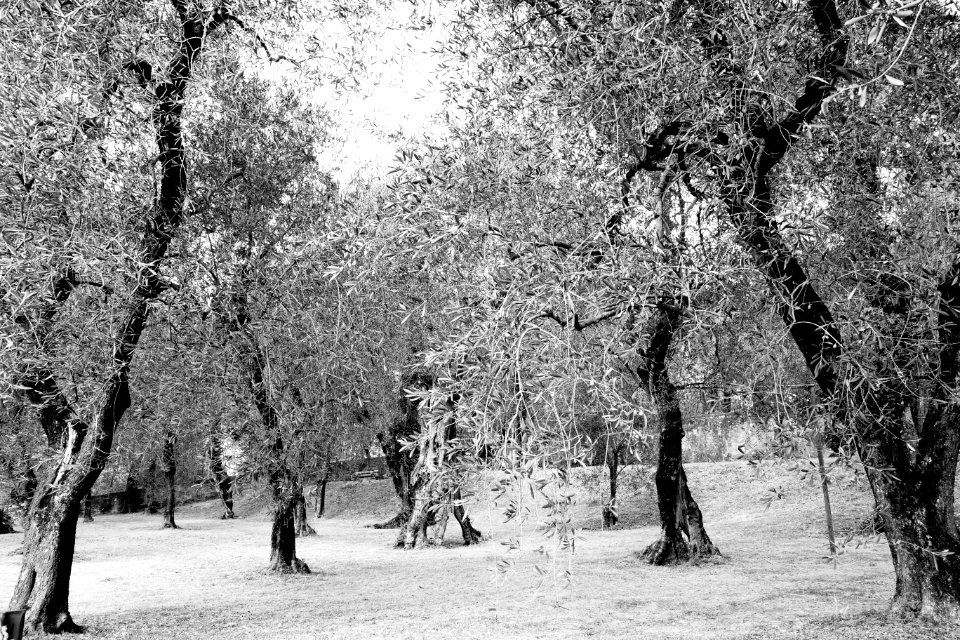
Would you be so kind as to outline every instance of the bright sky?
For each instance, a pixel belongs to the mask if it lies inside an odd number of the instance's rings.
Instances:
[[[330,172],[338,182],[345,183],[352,177],[382,175],[389,167],[402,141],[418,135],[436,125],[431,121],[442,109],[443,96],[438,75],[440,56],[434,51],[446,35],[446,28],[434,0],[419,0],[415,4],[395,1],[386,18],[395,24],[395,28],[384,29],[374,42],[363,43],[366,68],[360,77],[361,90],[344,92],[328,85],[316,88],[315,99],[333,115],[338,143],[324,149],[319,160],[322,168]]]

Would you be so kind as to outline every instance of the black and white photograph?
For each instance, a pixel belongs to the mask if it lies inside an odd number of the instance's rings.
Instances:
[[[0,0],[0,640],[948,640],[960,638],[960,541],[956,489],[960,459],[960,0]]]

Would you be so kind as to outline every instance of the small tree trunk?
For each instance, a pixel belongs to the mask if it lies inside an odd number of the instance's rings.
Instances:
[[[317,503],[315,517],[319,519],[323,517],[325,512],[325,497],[328,480],[328,475],[324,475],[317,488]]]
[[[309,525],[307,516],[306,501],[301,486],[298,487],[295,510],[295,536],[302,537],[316,535],[316,531]]]
[[[92,490],[87,492],[83,500],[82,513],[82,520],[86,523],[90,523],[95,522],[92,513]]]
[[[618,477],[619,467],[619,450],[616,448],[607,452],[606,460],[609,472],[609,499],[602,512],[603,524],[604,528],[610,528],[614,526],[618,523],[617,500]]]
[[[162,454],[163,471],[166,482],[166,500],[163,517],[163,523],[162,528],[177,529],[178,527],[175,521],[176,497],[176,439],[175,434],[171,432],[167,432],[164,442]]]

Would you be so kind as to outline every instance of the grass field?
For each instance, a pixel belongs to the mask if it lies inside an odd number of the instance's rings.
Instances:
[[[178,516],[180,531],[160,530],[158,515],[100,515],[93,524],[81,524],[71,592],[71,612],[92,636],[114,639],[195,638],[213,640],[373,638],[488,639],[511,638],[770,638],[960,638],[960,629],[888,622],[882,614],[894,583],[886,544],[863,536],[852,539],[836,562],[826,562],[819,487],[780,467],[756,472],[739,463],[689,465],[690,482],[704,512],[709,532],[726,557],[722,563],[668,568],[649,567],[636,556],[657,535],[653,497],[641,473],[635,477],[624,497],[624,527],[600,531],[598,501],[582,486],[574,520],[583,531],[569,565],[569,583],[553,572],[543,580],[533,565],[546,566],[535,548],[549,543],[532,531],[533,524],[506,523],[483,489],[476,494],[470,513],[488,540],[476,547],[459,547],[458,529],[452,519],[445,545],[405,552],[392,549],[395,531],[374,530],[363,525],[393,516],[395,505],[389,480],[330,484],[327,518],[312,522],[319,535],[298,541],[298,553],[316,573],[306,576],[277,576],[265,572],[269,526],[262,495],[247,495],[240,500],[238,521],[219,521],[217,504],[201,503],[183,508]],[[869,515],[869,501],[863,487],[849,474],[838,477],[833,487],[838,526],[845,531]],[[0,536],[0,602],[10,598],[19,564],[20,534]],[[522,536],[523,548],[511,552],[501,541]],[[501,558],[514,560],[504,573],[495,567]]]

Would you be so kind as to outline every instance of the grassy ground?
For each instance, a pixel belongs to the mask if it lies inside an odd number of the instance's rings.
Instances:
[[[181,531],[160,530],[157,515],[100,515],[94,524],[81,524],[71,592],[71,611],[93,636],[113,639],[196,638],[211,640],[374,638],[497,638],[753,638],[960,638],[960,630],[888,622],[881,615],[894,583],[886,545],[864,538],[853,538],[836,562],[826,562],[819,488],[780,467],[759,473],[739,463],[690,465],[688,472],[695,495],[700,497],[709,531],[727,558],[723,563],[669,568],[650,567],[640,562],[636,554],[657,537],[652,496],[643,473],[635,473],[624,501],[625,528],[599,530],[599,504],[590,495],[595,482],[583,481],[573,523],[584,529],[572,558],[561,560],[560,569],[571,569],[569,582],[557,571],[542,578],[533,567],[551,568],[534,549],[549,542],[532,532],[533,526],[507,523],[482,489],[470,509],[476,525],[491,539],[476,547],[458,547],[458,529],[452,520],[444,546],[406,552],[391,549],[396,532],[370,529],[363,525],[393,516],[395,505],[388,480],[332,484],[328,493],[328,517],[312,523],[320,535],[299,541],[298,553],[316,572],[308,576],[278,576],[264,573],[269,531],[262,495],[245,496],[240,502],[241,519],[227,522],[214,519],[220,509],[213,503],[194,504],[180,512]],[[833,490],[840,528],[848,529],[869,515],[869,500],[855,477],[839,476]],[[0,602],[8,601],[20,560],[10,553],[21,543],[19,534],[0,536]],[[523,548],[511,551],[500,542],[521,536]],[[513,561],[502,573],[496,566],[504,557]]]

